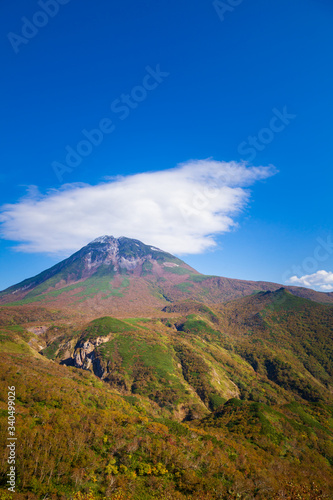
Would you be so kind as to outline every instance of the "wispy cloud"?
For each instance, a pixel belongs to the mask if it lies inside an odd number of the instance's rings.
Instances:
[[[290,284],[295,285],[300,285],[306,287],[315,288],[321,291],[333,291],[333,272],[329,272],[324,270],[320,270],[315,273],[307,275],[301,277],[293,276],[288,280]]]
[[[67,184],[58,190],[52,190],[45,195],[31,194],[15,203],[2,206],[0,219],[2,238],[20,243],[14,248],[26,252],[40,252],[65,254],[76,250],[91,240],[103,234],[132,237],[177,254],[200,253],[216,245],[215,241],[216,235],[229,231],[236,226],[235,217],[244,207],[248,201],[250,194],[247,188],[256,182],[274,175],[276,171],[274,167],[247,167],[246,163],[220,162],[209,159],[189,161],[169,170],[141,173],[123,177],[113,178],[97,185]]]

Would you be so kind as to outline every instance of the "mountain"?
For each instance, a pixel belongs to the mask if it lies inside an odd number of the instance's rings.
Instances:
[[[130,309],[133,315],[146,314],[154,314],[168,304],[184,300],[194,300],[209,304],[219,303],[263,291],[274,291],[282,286],[275,283],[249,281],[202,275],[178,258],[157,248],[126,237],[115,238],[111,236],[103,236],[93,241],[71,256],[47,270],[16,285],[10,287],[0,293],[0,304],[11,304],[20,305],[38,303],[44,306],[71,309],[96,317],[106,314],[122,316]],[[322,293],[298,287],[287,287],[293,294],[323,303],[333,303],[333,293]]]
[[[159,276],[163,274],[167,268],[180,268],[188,272],[196,273],[197,272],[175,257],[155,247],[146,245],[137,240],[121,237],[103,236],[96,239],[68,258],[45,271],[16,285],[10,287],[1,293],[1,297],[11,294],[16,299],[27,294],[31,297],[42,294],[50,288],[60,289],[74,283],[84,282],[93,276],[102,279],[106,277],[111,280],[116,276],[130,275],[135,276],[144,276],[149,273]]]
[[[111,307],[112,312],[127,309],[128,302],[133,302],[132,307],[133,311],[141,307],[142,302],[147,308],[157,306],[166,300],[163,296],[163,290],[158,285],[164,281],[177,282],[177,277],[184,275],[198,275],[196,271],[179,259],[155,247],[146,245],[137,240],[121,237],[103,236],[93,241],[71,256],[47,270],[16,285],[12,286],[0,293],[0,303],[28,304],[38,302],[49,305],[54,304],[60,307],[67,307],[72,306],[77,309],[99,311],[107,310]]]

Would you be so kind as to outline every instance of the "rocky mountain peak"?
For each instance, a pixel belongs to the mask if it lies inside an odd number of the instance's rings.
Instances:
[[[84,247],[79,252],[84,259],[86,271],[89,271],[98,267],[103,264],[108,266],[113,265],[116,272],[121,269],[134,270],[138,265],[142,265],[146,261],[152,259],[161,258],[162,254],[166,256],[170,255],[157,248],[144,244],[140,241],[122,236],[118,238],[109,235],[105,235],[97,238]]]
[[[113,241],[118,239],[108,235],[103,235],[95,239],[88,244],[101,243],[107,243],[111,240]]]
[[[112,279],[117,275],[122,275],[126,274],[141,277],[152,275],[160,276],[169,268],[182,268],[181,272],[195,273],[197,272],[172,255],[153,246],[147,245],[138,240],[122,236],[117,238],[109,235],[104,235],[95,239],[66,259],[36,276],[15,285],[0,293],[0,300],[8,301],[26,296],[29,292],[34,297],[40,293],[59,289],[83,281],[92,277],[99,279]]]

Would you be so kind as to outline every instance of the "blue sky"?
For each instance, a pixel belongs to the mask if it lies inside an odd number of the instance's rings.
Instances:
[[[86,1],[68,0],[19,1],[1,4],[0,30],[1,64],[3,71],[1,99],[1,166],[0,183],[2,207],[0,290],[56,263],[96,235],[94,230],[109,234],[131,236],[173,251],[201,272],[237,278],[285,283],[293,276],[293,282],[326,291],[333,290],[332,206],[333,110],[332,88],[333,8],[330,0],[270,0],[213,2],[201,0]],[[182,202],[191,210],[191,221],[176,214]],[[83,154],[66,157],[73,150]]]

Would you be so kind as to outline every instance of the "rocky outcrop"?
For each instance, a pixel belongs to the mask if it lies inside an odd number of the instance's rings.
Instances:
[[[96,354],[95,349],[100,345],[109,341],[112,334],[107,335],[109,336],[98,337],[91,339],[85,340],[81,340],[76,344],[74,352],[72,357],[73,361],[73,366],[83,369],[93,371],[95,375],[102,379],[107,375],[107,371],[100,359]]]

